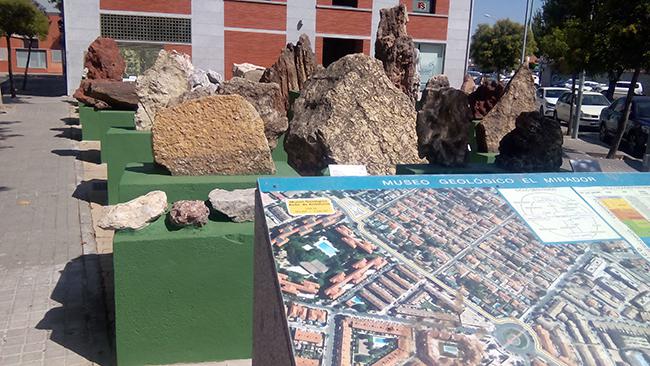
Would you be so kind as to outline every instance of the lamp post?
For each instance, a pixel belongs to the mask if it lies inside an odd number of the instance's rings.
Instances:
[[[534,5],[534,0],[526,0],[526,8],[524,22],[524,26],[525,26],[523,43],[522,50],[521,60],[521,64],[524,64],[526,56],[526,50],[528,34],[528,30],[532,19],[532,12]],[[530,15],[529,12],[529,8],[530,10]]]

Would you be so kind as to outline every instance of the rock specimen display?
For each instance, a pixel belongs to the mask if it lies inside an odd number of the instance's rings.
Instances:
[[[407,32],[408,16],[406,6],[402,4],[392,8],[380,9],[380,18],[375,45],[375,58],[383,62],[383,67],[390,80],[401,90],[415,103],[418,93],[419,80],[416,80],[417,68],[414,42]]]
[[[280,55],[275,64],[265,71],[260,81],[263,82],[272,82],[277,83],[280,87],[285,105],[285,109],[289,110],[289,92],[302,90],[304,84],[317,67],[315,55],[312,50],[309,38],[306,34],[302,34],[295,46],[289,43]]]
[[[138,230],[146,227],[149,223],[154,221],[163,214],[167,208],[167,197],[164,191],[153,191],[127,202],[110,207],[104,217],[99,220],[98,224],[101,228],[106,229],[120,230],[127,229]]]
[[[396,164],[420,163],[417,152],[417,138],[415,128],[415,109],[409,98],[396,87],[385,74],[380,61],[362,54],[346,55],[328,67],[313,74],[306,84],[294,105],[294,116],[285,139],[285,149],[288,154],[289,162],[301,175],[317,175],[329,164],[364,164],[371,175],[394,174]]]
[[[189,80],[190,90],[202,89],[206,89],[213,90],[215,93],[219,88],[222,81],[223,83],[223,77],[218,73],[212,70],[194,69],[193,73],[190,76]]]
[[[470,95],[470,106],[472,109],[475,119],[481,119],[496,105],[502,96],[506,88],[502,84],[495,81],[485,81],[472,93]]]
[[[136,90],[139,100],[139,107],[135,117],[136,128],[139,130],[150,130],[154,119],[159,110],[166,108],[169,102],[181,96],[191,90],[189,79],[193,75],[194,69],[187,55],[179,53],[175,51],[169,52],[161,50],[154,65],[136,80]]]
[[[271,150],[276,147],[278,137],[285,133],[288,128],[288,120],[286,114],[285,106],[279,85],[275,83],[267,83],[255,82],[242,78],[237,77],[222,83],[222,92],[225,94],[236,94],[243,97],[254,106],[257,111],[264,122],[264,132]]]
[[[499,147],[499,143],[504,136],[515,128],[515,122],[521,113],[530,112],[537,110],[535,95],[535,88],[531,70],[526,66],[522,66],[515,74],[506,88],[504,93],[499,101],[482,120],[476,129],[477,146],[480,152],[497,152]]]
[[[220,189],[212,190],[209,194],[210,201],[213,208],[229,217],[233,222],[241,222],[254,221],[255,195],[255,188],[245,189],[229,191]]]
[[[428,93],[433,90],[438,90],[442,88],[446,88],[450,87],[450,83],[448,77],[443,74],[439,74],[433,76],[428,80],[424,90],[423,90],[421,98],[419,102],[418,110],[420,110],[422,106],[425,102],[427,98]]]
[[[467,94],[471,94],[475,91],[476,87],[475,83],[471,75],[467,74],[466,74],[464,78],[463,84],[461,86],[461,90]]]
[[[84,59],[84,66],[86,70],[86,78],[94,80],[99,79],[106,79],[110,80],[121,81],[123,77],[126,68],[126,64],[120,52],[116,42],[110,38],[99,37],[89,46]]]
[[[195,200],[182,200],[174,203],[169,213],[169,220],[172,225],[180,227],[191,226],[195,226],[199,227],[207,224],[209,216],[209,209],[203,201]]]
[[[238,64],[236,62],[233,66],[233,77],[239,77],[247,79],[253,81],[260,81],[266,69],[264,67],[256,65],[250,63],[246,63]]]
[[[99,79],[101,80],[82,80],[79,89],[75,92],[74,97],[79,101],[89,106],[93,106],[97,109],[108,109],[112,108],[124,110],[137,110],[138,106],[138,97],[135,91],[135,84],[131,82],[127,82]]]
[[[562,164],[562,153],[563,136],[559,122],[552,120],[546,119],[536,111],[521,113],[516,120],[516,128],[509,133],[501,140],[499,148],[500,153],[496,158],[495,163],[500,167],[512,172],[549,172],[558,171]]]
[[[449,166],[464,165],[472,126],[472,116],[467,95],[462,91],[446,87],[428,90],[427,97],[423,101],[422,110],[418,111],[417,121],[418,151],[420,158],[427,158],[428,162]]]
[[[161,110],[157,113],[152,131],[154,161],[164,166],[174,175],[235,175],[258,174],[274,174],[275,168],[264,132],[264,124],[258,113],[252,105],[239,95],[219,95],[186,102],[171,108]]]

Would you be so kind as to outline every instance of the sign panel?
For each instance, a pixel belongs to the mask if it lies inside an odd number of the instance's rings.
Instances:
[[[286,337],[289,348],[267,347],[264,351],[273,360],[273,352],[288,352],[296,365],[585,365],[647,364],[650,346],[650,173],[579,173],[565,174],[425,176],[332,178],[260,179],[259,188],[264,204],[258,212],[265,222],[264,245],[272,270],[266,277],[275,276],[280,303],[256,303],[256,307],[280,309],[284,318],[276,336]],[[292,201],[330,199],[333,211],[329,214],[306,215],[288,210]]]

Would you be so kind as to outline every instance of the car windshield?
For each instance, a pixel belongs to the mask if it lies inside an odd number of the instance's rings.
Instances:
[[[606,97],[602,95],[584,95],[583,98],[583,105],[607,106],[610,104]]]
[[[558,98],[567,90],[546,90],[546,97],[549,98]]]
[[[646,101],[644,101],[636,103],[636,114],[637,118],[650,118],[650,100]]]

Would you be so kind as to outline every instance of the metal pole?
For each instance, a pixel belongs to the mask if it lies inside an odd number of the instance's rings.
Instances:
[[[521,60],[521,64],[524,64],[526,53],[527,36],[528,30],[528,17],[530,2],[530,0],[527,0],[526,3],[525,19],[524,26],[525,26],[523,43],[522,50]]]
[[[472,24],[474,11],[474,0],[470,0],[470,9],[467,40],[464,72],[464,75],[466,75],[468,71],[469,63],[469,59],[471,43]]]
[[[574,119],[575,123],[574,122],[574,127],[572,131],[572,139],[578,138],[579,128],[579,123],[582,112],[581,111],[582,104],[583,98],[583,90],[585,79],[585,71],[583,70],[580,75],[580,81],[579,81],[577,101]]]

